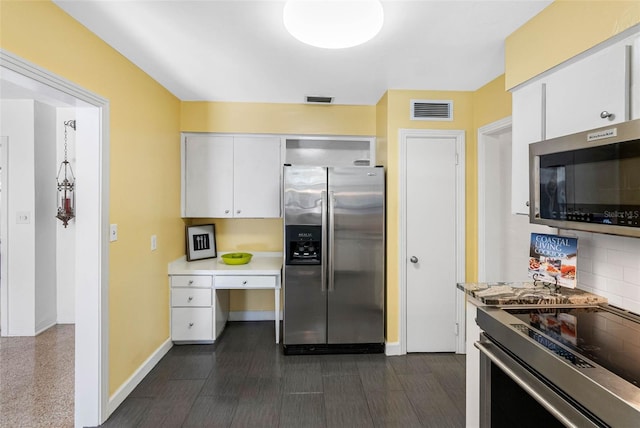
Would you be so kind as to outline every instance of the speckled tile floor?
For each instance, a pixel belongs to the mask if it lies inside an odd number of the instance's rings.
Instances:
[[[62,428],[74,426],[74,343],[75,325],[56,325],[35,337],[0,337],[0,428],[27,427],[31,428],[48,427]]]

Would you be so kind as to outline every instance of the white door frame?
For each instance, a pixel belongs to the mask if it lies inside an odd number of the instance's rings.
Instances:
[[[486,242],[486,231],[485,227],[486,215],[486,207],[485,203],[486,197],[486,148],[489,138],[499,135],[512,128],[512,117],[509,116],[502,119],[479,128],[477,134],[477,152],[478,162],[477,166],[478,172],[478,265],[478,281],[482,282],[486,281],[486,255],[484,250]]]
[[[398,262],[399,270],[399,297],[400,309],[399,314],[400,338],[400,355],[406,354],[407,332],[407,286],[406,263],[407,259],[406,248],[407,220],[406,216],[407,208],[407,177],[406,173],[407,159],[407,140],[412,137],[440,139],[444,138],[455,139],[457,158],[456,185],[456,282],[465,282],[465,241],[466,237],[465,228],[465,130],[439,130],[399,129],[399,194],[400,198],[399,215],[399,257]],[[459,329],[456,349],[460,352],[464,352],[465,344],[464,329],[464,305],[461,309],[457,304],[456,317]]]
[[[8,324],[8,292],[7,288],[8,284],[8,250],[7,252],[8,244],[8,148],[9,141],[8,136],[0,136],[2,139],[0,146],[1,157],[0,166],[0,183],[2,187],[1,191],[0,212],[0,237],[2,238],[0,244],[0,253],[2,256],[0,262],[0,328],[6,333]]]
[[[109,392],[108,330],[108,296],[109,252],[108,243],[109,183],[109,104],[108,100],[0,48],[0,66],[7,70],[1,77],[15,79],[16,83],[33,90],[40,90],[48,96],[67,102],[75,102],[78,127],[78,141],[84,141],[76,146],[77,167],[75,172],[76,180],[82,187],[81,196],[76,201],[76,272],[75,302],[76,311],[75,346],[75,426],[97,426],[107,419]]]

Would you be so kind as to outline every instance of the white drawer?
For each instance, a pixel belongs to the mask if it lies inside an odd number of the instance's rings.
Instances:
[[[171,287],[201,287],[210,288],[212,285],[212,276],[202,275],[203,276],[195,275],[171,275]]]
[[[225,289],[238,288],[275,288],[276,284],[276,276],[266,276],[236,275],[238,276],[216,276],[214,281],[215,283],[215,288]]]
[[[210,307],[212,304],[212,289],[192,288],[173,288],[171,291],[171,305],[174,307],[199,307],[206,306]]]
[[[171,308],[171,336],[173,341],[213,341],[213,310],[210,308]]]

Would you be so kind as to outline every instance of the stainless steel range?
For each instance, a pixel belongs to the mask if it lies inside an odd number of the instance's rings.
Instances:
[[[640,427],[640,317],[609,306],[591,306],[593,307],[514,308],[480,307],[477,313],[477,323],[484,332],[476,346],[481,350],[481,427],[548,427],[555,426]]]

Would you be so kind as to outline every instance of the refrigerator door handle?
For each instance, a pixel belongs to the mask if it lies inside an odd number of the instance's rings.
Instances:
[[[321,261],[321,292],[324,293],[326,289],[326,285],[327,257],[327,216],[327,192],[323,190],[321,193],[321,255],[320,253]]]
[[[333,191],[329,191],[328,212],[328,218],[330,230],[329,233],[329,244],[328,253],[329,257],[328,268],[328,292],[334,291],[334,248],[335,244],[334,239],[335,232],[334,211],[335,195]]]

